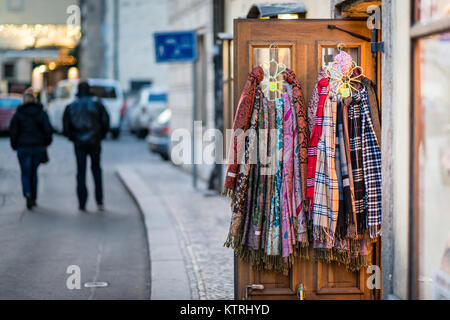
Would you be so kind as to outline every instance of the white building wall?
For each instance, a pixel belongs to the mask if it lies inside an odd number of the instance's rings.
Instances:
[[[167,15],[168,1],[164,0],[120,0],[119,3],[119,60],[119,78],[124,89],[128,91],[130,84],[130,80],[153,80],[153,84],[163,86],[168,85],[168,78],[167,76],[168,66],[163,64],[156,64],[154,49],[153,33],[159,31],[163,31],[167,29]],[[113,15],[113,12],[108,12],[108,16]],[[112,61],[112,55],[110,60]]]
[[[203,125],[203,131],[198,133],[200,136],[205,129],[214,127],[214,92],[213,45],[213,9],[211,0],[168,0],[169,14],[169,24],[171,30],[197,30],[198,34],[204,36],[204,44],[206,64],[206,84],[204,93],[204,97],[206,105],[207,120]],[[188,63],[179,63],[177,64],[170,64],[169,69],[170,88],[169,89],[169,106],[172,110],[171,130],[182,129],[186,129],[192,133],[193,96],[192,69],[192,64]],[[199,176],[207,180],[212,167],[210,165],[202,164],[198,166]],[[183,165],[183,168],[190,170],[191,165]],[[201,141],[200,137],[196,140],[197,146]]]

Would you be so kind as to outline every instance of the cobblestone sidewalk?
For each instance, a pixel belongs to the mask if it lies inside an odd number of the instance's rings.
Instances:
[[[159,224],[160,220],[167,220],[171,225],[178,242],[178,247],[183,257],[185,271],[189,282],[191,299],[233,299],[233,251],[223,246],[229,228],[229,205],[226,198],[206,192],[205,186],[199,181],[199,190],[193,190],[191,176],[169,163],[152,162],[145,165],[120,167],[118,171],[124,182],[126,179],[125,175],[133,176],[140,181],[134,184],[141,184],[140,191],[136,189],[136,185],[129,188],[132,193],[134,188],[146,204],[143,211],[147,211],[154,218],[148,226],[150,252],[152,260],[156,250],[163,248],[162,237],[167,242],[168,237],[164,230],[154,229],[154,224]],[[152,283],[152,297],[166,297],[155,291],[164,290],[158,282],[158,273],[162,267],[160,261],[152,263]],[[171,246],[166,246],[175,256],[179,250],[173,251]],[[175,283],[167,283],[167,288],[174,287]],[[180,272],[176,264],[172,264],[176,270]],[[173,277],[172,281],[176,281],[177,277]]]

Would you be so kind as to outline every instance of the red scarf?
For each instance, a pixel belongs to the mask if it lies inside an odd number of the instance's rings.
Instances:
[[[328,92],[328,87],[329,83],[326,78],[322,78],[317,85],[317,89],[319,93],[319,102],[316,114],[315,123],[309,143],[308,152],[307,184],[307,192],[306,197],[308,201],[309,213],[309,217],[312,218],[313,210],[313,206],[312,205],[314,197],[314,188],[316,168],[317,158],[317,149],[318,143],[322,134],[322,129],[323,111],[325,102],[327,98]]]

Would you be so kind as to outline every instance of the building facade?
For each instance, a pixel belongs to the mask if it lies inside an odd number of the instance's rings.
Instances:
[[[154,52],[153,33],[158,31],[165,30],[167,26],[167,1],[147,0],[81,0],[82,16],[82,26],[83,38],[81,44],[81,77],[87,78],[92,77],[119,79],[125,92],[132,90],[140,84],[152,84],[162,86],[167,85],[167,77],[160,75],[165,75],[168,69],[166,65],[156,64]]]
[[[78,0],[64,0],[55,2],[50,0],[35,1],[29,0],[1,0],[0,5],[0,92],[14,91],[21,92],[25,88],[33,84],[33,70],[40,65],[46,66],[53,61],[55,68],[67,66],[67,51],[76,47],[81,35],[75,19],[71,19],[71,15],[76,14],[72,9],[78,5]],[[42,73],[35,71],[35,89],[40,90],[42,86]],[[51,12],[46,8],[52,7]],[[76,63],[72,60],[69,64]],[[27,24],[22,23],[27,20]]]

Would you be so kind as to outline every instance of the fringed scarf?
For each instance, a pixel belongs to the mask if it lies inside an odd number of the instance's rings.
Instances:
[[[223,194],[231,197],[235,191],[238,171],[240,165],[237,160],[241,157],[237,154],[242,150],[242,145],[244,142],[242,138],[244,132],[249,128],[255,96],[256,90],[257,87],[264,77],[264,72],[261,66],[257,66],[251,72],[244,86],[236,111],[235,118],[233,124],[233,136],[231,136],[228,157],[228,165],[225,180]]]

